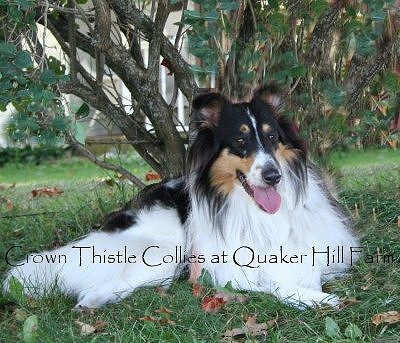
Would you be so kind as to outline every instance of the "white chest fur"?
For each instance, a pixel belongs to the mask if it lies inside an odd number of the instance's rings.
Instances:
[[[358,247],[357,240],[346,225],[346,221],[329,200],[318,177],[310,173],[305,196],[295,205],[293,191],[291,185],[283,182],[278,189],[282,197],[282,206],[276,214],[269,214],[261,210],[246,193],[241,186],[237,185],[217,215],[217,219],[213,223],[206,200],[192,200],[192,210],[188,223],[189,243],[196,254],[204,255],[204,262],[201,266],[209,272],[216,284],[223,286],[230,280],[234,288],[269,292],[273,293],[284,285],[288,285],[320,291],[322,281],[327,280],[344,271],[350,264],[356,260],[356,256],[351,254],[351,247]]]

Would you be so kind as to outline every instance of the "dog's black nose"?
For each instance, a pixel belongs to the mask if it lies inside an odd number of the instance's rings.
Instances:
[[[264,182],[271,186],[273,186],[279,183],[281,179],[281,175],[277,169],[273,168],[267,168],[269,169],[264,169],[262,172],[262,178]]]

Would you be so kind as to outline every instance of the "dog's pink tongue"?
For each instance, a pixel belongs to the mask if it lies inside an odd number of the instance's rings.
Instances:
[[[279,194],[275,189],[274,187],[263,188],[261,187],[254,186],[253,189],[254,194],[254,198],[258,205],[262,207],[265,211],[271,214],[275,213],[279,210],[281,202],[281,198]]]

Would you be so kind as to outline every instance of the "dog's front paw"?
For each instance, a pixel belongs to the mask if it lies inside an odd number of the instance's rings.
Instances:
[[[280,288],[277,292],[278,298],[291,305],[300,309],[304,309],[310,307],[315,308],[326,305],[330,306],[338,310],[341,302],[338,296],[311,289],[299,287],[287,289]]]

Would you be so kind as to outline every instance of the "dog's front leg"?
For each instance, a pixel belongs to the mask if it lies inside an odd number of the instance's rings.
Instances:
[[[202,272],[202,268],[199,262],[197,260],[196,262],[189,264],[190,275],[189,276],[189,282],[196,284]],[[192,255],[197,256],[198,256],[195,251],[194,249]]]

